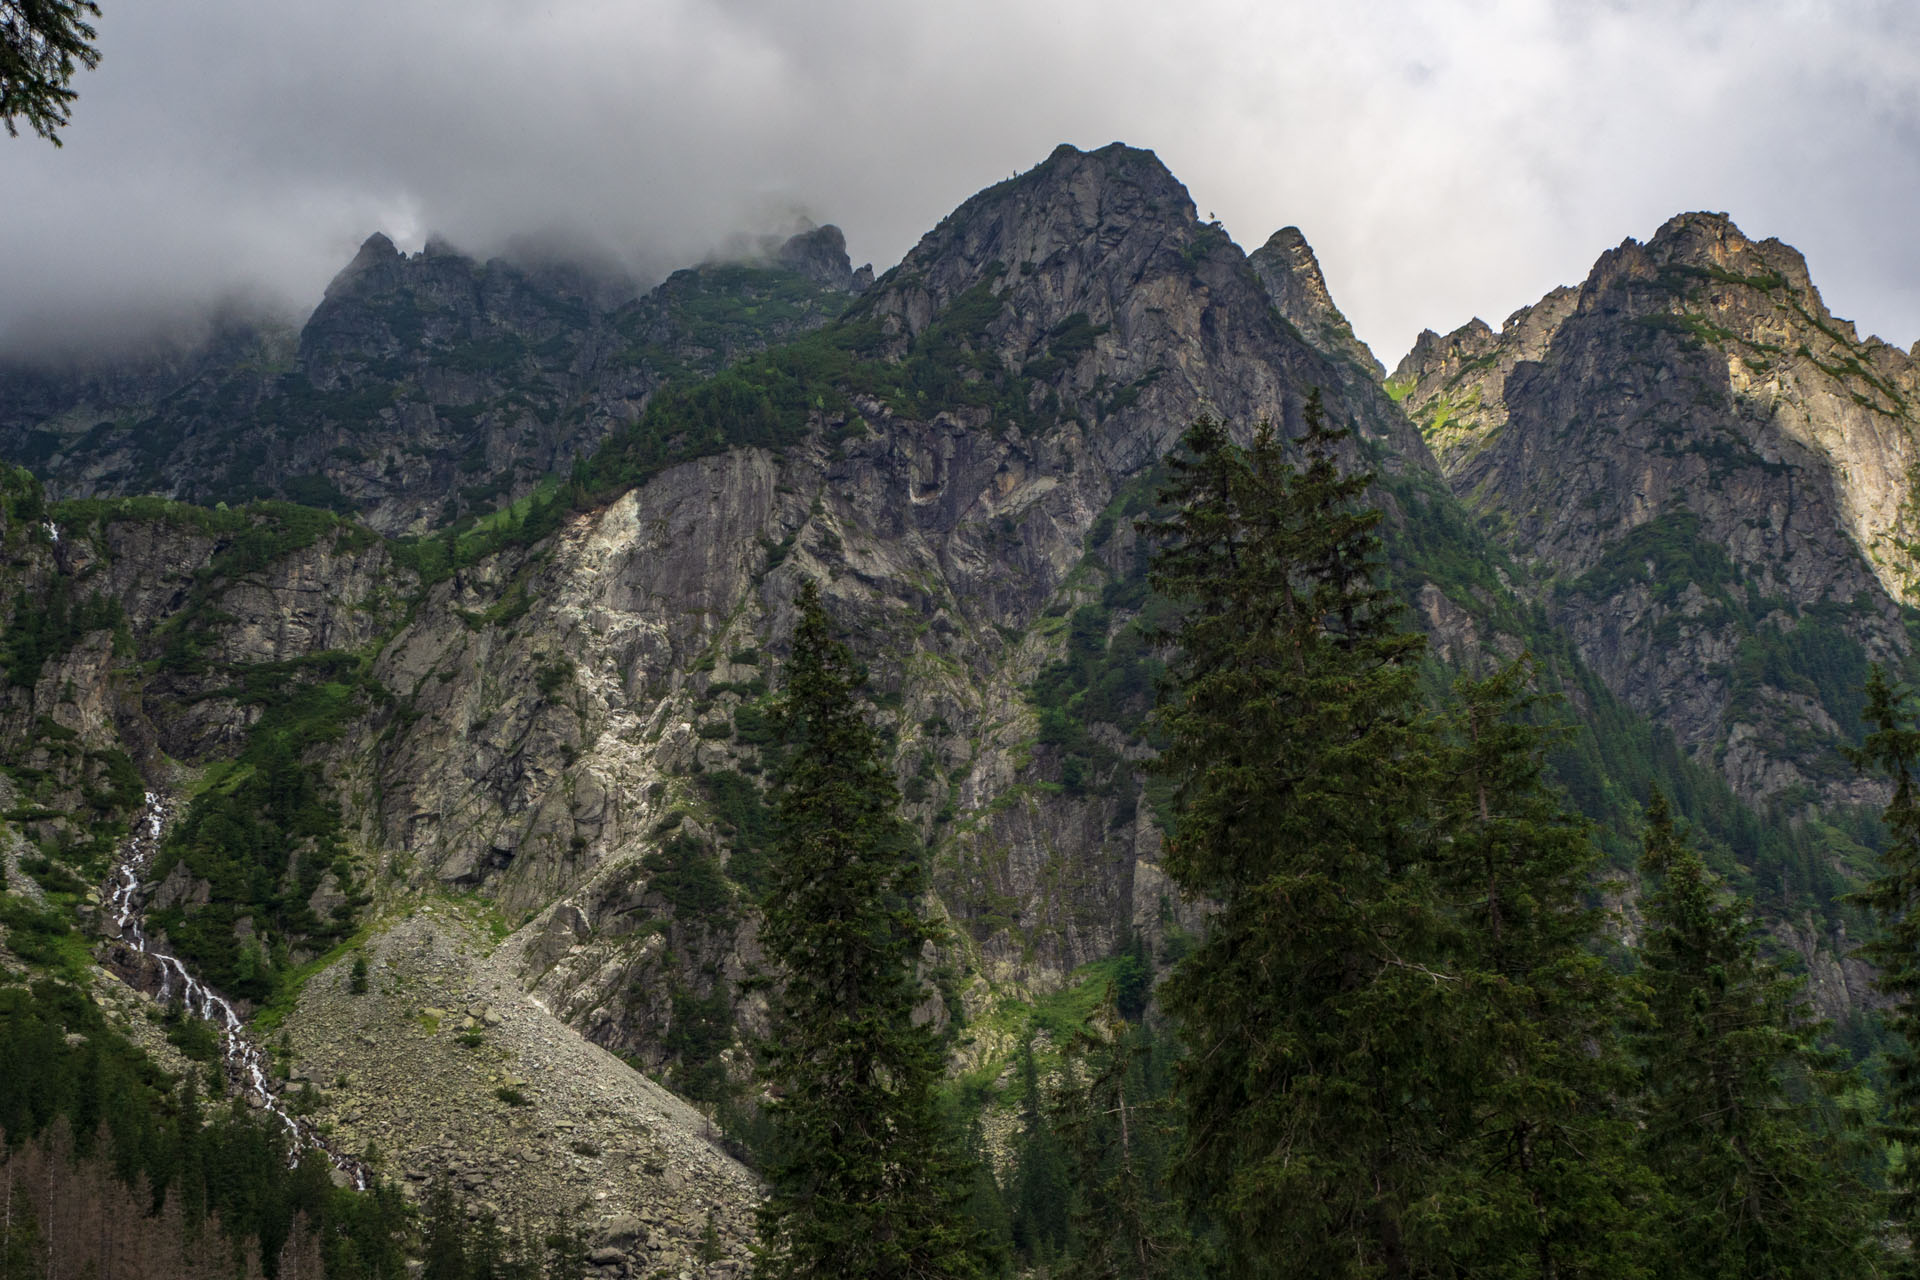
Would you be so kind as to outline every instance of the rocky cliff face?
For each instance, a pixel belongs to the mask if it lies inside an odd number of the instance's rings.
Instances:
[[[1876,794],[1841,762],[1835,748],[1855,730],[1858,685],[1869,661],[1904,664],[1910,649],[1901,610],[1912,586],[1912,470],[1920,421],[1920,376],[1909,356],[1855,331],[1826,311],[1798,253],[1776,241],[1750,242],[1722,215],[1688,214],[1669,221],[1647,245],[1629,241],[1603,256],[1579,290],[1560,290],[1510,318],[1497,335],[1478,321],[1444,338],[1425,333],[1393,378],[1457,492],[1512,550],[1548,574],[1550,605],[1592,665],[1629,703],[1671,726],[1686,748],[1720,767],[1739,792],[1754,799],[1795,795],[1830,803],[1865,802]]]
[[[1292,420],[1306,388],[1331,382],[1328,363],[1276,319],[1240,251],[1196,220],[1185,192],[1150,155],[1118,148],[1091,155],[1063,150],[1033,173],[974,198],[874,287],[860,313],[902,357],[971,308],[961,346],[1010,388],[995,403],[909,404],[855,394],[860,429],[828,420],[806,445],[777,454],[749,449],[678,467],[600,511],[578,517],[535,562],[501,558],[438,588],[381,657],[381,680],[407,700],[411,722],[386,764],[383,839],[444,881],[485,885],[516,912],[536,910],[569,885],[581,890],[539,927],[555,995],[605,1021],[607,1037],[625,1036],[608,990],[632,985],[625,969],[606,970],[610,934],[645,952],[642,858],[661,842],[653,829],[681,812],[697,839],[714,839],[713,776],[757,777],[760,753],[741,731],[782,651],[798,574],[827,579],[829,602],[867,653],[898,738],[902,782],[935,853],[943,902],[969,936],[969,966],[988,983],[1053,984],[1076,966],[1111,954],[1129,929],[1158,930],[1162,888],[1151,863],[1158,840],[1138,804],[1137,782],[1115,755],[1096,789],[1064,788],[1061,752],[1039,743],[1025,686],[1064,648],[1067,615],[1132,570],[1132,539],[1111,508],[1198,413]],[[523,625],[477,630],[459,624],[520,579],[530,605]],[[1378,390],[1341,408],[1378,435],[1413,443]],[[566,670],[545,695],[526,685],[528,669]]]
[[[1387,385],[1392,393],[1404,399],[1444,470],[1455,472],[1506,424],[1505,383],[1520,361],[1540,362],[1545,356],[1552,338],[1578,301],[1578,290],[1561,286],[1533,306],[1522,308],[1508,317],[1498,334],[1477,318],[1444,337],[1424,330]]]
[[[44,475],[50,461],[74,440],[102,422],[149,418],[167,397],[187,386],[224,380],[239,366],[286,364],[298,341],[296,329],[244,313],[227,312],[212,318],[205,331],[111,353],[68,353],[58,356],[16,356],[0,361],[0,440],[6,441],[6,458]]]
[[[1305,389],[1339,384],[1337,365],[1276,316],[1265,287],[1245,254],[1214,225],[1199,223],[1187,192],[1152,154],[1115,145],[1090,154],[1063,147],[1038,169],[983,192],[951,214],[878,284],[866,304],[900,346],[971,291],[983,289],[1001,304],[981,330],[981,345],[1007,369],[1021,369],[1058,399],[1060,413],[1120,445],[1108,465],[1124,477],[1158,456],[1198,412],[1211,412],[1233,423],[1280,422]],[[1374,395],[1362,393],[1345,406],[1361,434],[1391,444],[1402,456],[1421,456],[1421,446]],[[1142,437],[1122,424],[1153,422],[1154,434]]]

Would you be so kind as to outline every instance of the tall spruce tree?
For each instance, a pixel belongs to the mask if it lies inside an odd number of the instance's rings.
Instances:
[[[1667,1235],[1662,1248],[1662,1274],[1716,1280],[1763,1275],[1775,1280],[1834,1280],[1878,1274],[1880,1200],[1862,1181],[1828,1099],[1846,1079],[1814,1041],[1819,1025],[1808,1018],[1802,982],[1763,959],[1749,904],[1732,896],[1676,828],[1667,801],[1657,789],[1648,810],[1642,873],[1654,887],[1641,905],[1649,929],[1639,952],[1647,992],[1644,1024],[1635,1038],[1644,1068],[1645,1113],[1642,1140],[1648,1164],[1665,1183]]]
[[[1162,541],[1150,575],[1155,588],[1184,607],[1168,694],[1155,714],[1165,742],[1158,766],[1174,783],[1176,815],[1166,867],[1185,892],[1220,904],[1204,941],[1173,973],[1161,993],[1187,1047],[1181,1083],[1187,1136],[1176,1176],[1198,1212],[1217,1224],[1231,1275],[1330,1278],[1414,1274],[1404,1222],[1425,1189],[1437,1146],[1436,1047],[1446,1044],[1452,980],[1430,966],[1445,930],[1427,873],[1422,820],[1432,739],[1418,706],[1416,666],[1424,640],[1400,628],[1396,603],[1374,580],[1379,513],[1359,507],[1369,476],[1343,473],[1337,451],[1347,433],[1328,426],[1317,395],[1307,405],[1297,468],[1266,426],[1243,449],[1210,419],[1190,428],[1163,497],[1178,509],[1142,529]]]
[[[762,1050],[775,1138],[767,1175],[770,1193],[761,1208],[758,1274],[771,1280],[937,1280],[978,1274],[975,1246],[962,1212],[971,1185],[956,1140],[935,1099],[944,1068],[936,1031],[912,1016],[927,994],[918,969],[924,947],[938,935],[920,911],[926,880],[920,851],[897,812],[898,796],[878,735],[860,704],[861,676],[848,649],[837,640],[812,583],[804,587],[783,696],[787,751],[777,782],[777,845],[760,937],[782,980],[772,1008],[772,1034]]]
[[[1594,949],[1602,913],[1591,903],[1600,856],[1585,824],[1546,777],[1545,752],[1551,733],[1535,722],[1534,665],[1524,656],[1483,679],[1459,679],[1442,772],[1435,780],[1437,832],[1432,871],[1455,931],[1447,949],[1453,1030],[1444,1042],[1429,1046],[1435,1065],[1433,1104],[1442,1117],[1447,1147],[1437,1154],[1433,1187],[1409,1223],[1439,1275],[1627,1278],[1645,1272],[1651,1260],[1644,1224],[1653,1183],[1636,1156],[1634,1119],[1627,1106],[1637,1081],[1617,1031],[1624,1012],[1622,981]]]
[[[1916,729],[1912,691],[1904,685],[1893,686],[1876,664],[1868,679],[1864,719],[1870,730],[1861,747],[1848,753],[1856,768],[1881,774],[1892,783],[1893,793],[1882,815],[1889,841],[1880,856],[1880,874],[1856,896],[1876,916],[1880,931],[1859,953],[1880,969],[1876,987],[1890,1002],[1882,1018],[1896,1040],[1888,1055],[1888,1087],[1881,1136],[1903,1148],[1908,1158],[1890,1173],[1892,1216],[1910,1240],[1920,1239],[1920,1130],[1920,790],[1916,789],[1916,771],[1920,771],[1920,729]],[[1895,1274],[1920,1277],[1920,1249],[1901,1259]]]

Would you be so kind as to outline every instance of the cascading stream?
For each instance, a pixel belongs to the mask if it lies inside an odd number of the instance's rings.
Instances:
[[[267,1070],[265,1053],[251,1040],[231,1003],[191,973],[181,960],[153,943],[144,932],[142,881],[157,852],[172,809],[168,802],[158,794],[149,791],[113,873],[106,900],[125,945],[157,962],[161,971],[160,1001],[170,1001],[177,991],[187,1014],[213,1023],[222,1035],[223,1065],[229,1082],[246,1093],[287,1128],[295,1155],[306,1148],[321,1151],[360,1191],[367,1187],[368,1175],[363,1163],[335,1149],[308,1121],[292,1114]]]

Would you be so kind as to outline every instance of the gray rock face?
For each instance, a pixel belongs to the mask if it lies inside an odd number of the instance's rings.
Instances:
[[[1668,222],[1646,246],[1630,241],[1604,255],[1579,290],[1559,290],[1509,319],[1497,336],[1477,321],[1443,339],[1427,333],[1394,374],[1412,419],[1421,425],[1456,490],[1515,552],[1558,583],[1549,603],[1595,671],[1630,704],[1672,727],[1686,749],[1719,766],[1740,793],[1757,799],[1805,787],[1827,802],[1866,802],[1878,794],[1839,760],[1836,748],[1851,732],[1866,661],[1904,662],[1910,646],[1898,612],[1913,580],[1911,466],[1916,454],[1920,376],[1906,354],[1855,333],[1825,309],[1798,253],[1776,241],[1750,242],[1721,214],[1684,214]]]
[[[187,389],[233,381],[236,369],[286,367],[298,340],[297,330],[277,320],[237,313],[213,316],[203,332],[193,331],[113,354],[73,353],[35,358],[19,356],[0,362],[0,441],[6,457],[45,476],[71,440],[105,424],[107,430],[152,418],[168,398]],[[125,462],[103,449],[70,460],[77,477],[95,484]]]
[[[48,655],[31,685],[0,683],[0,759],[38,771],[41,808],[73,812],[35,825],[35,838],[90,839],[108,793],[159,782],[181,765],[196,766],[237,754],[260,710],[234,683],[235,670],[290,664],[327,652],[348,652],[372,645],[400,616],[407,575],[395,571],[384,544],[361,529],[337,527],[257,564],[240,565],[229,553],[250,531],[237,526],[217,533],[192,520],[111,510],[46,534],[46,526],[0,528],[0,539],[13,551],[4,598],[9,627],[19,598],[41,608],[57,590],[74,602],[107,601],[116,612],[112,623],[77,635],[64,649]],[[161,662],[169,650],[200,645],[203,662]]]
[[[985,330],[996,355],[1007,367],[1027,367],[1046,356],[1064,327],[1082,318],[1095,335],[1062,370],[1046,367],[1064,410],[1092,429],[1097,458],[1108,472],[1126,477],[1158,457],[1198,413],[1211,413],[1247,430],[1262,420],[1297,429],[1298,406],[1312,387],[1346,390],[1339,406],[1362,436],[1389,443],[1392,455],[1424,466],[1425,449],[1374,386],[1351,386],[1342,367],[1277,318],[1266,286],[1245,254],[1216,226],[1199,222],[1189,194],[1152,153],[1115,144],[1088,154],[1063,145],[1036,169],[981,192],[956,210],[879,282],[864,303],[902,345],[970,289],[988,288],[1003,306]]]

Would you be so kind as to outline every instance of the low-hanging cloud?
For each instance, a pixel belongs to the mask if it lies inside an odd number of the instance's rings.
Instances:
[[[99,21],[104,63],[84,76],[63,151],[30,138],[0,142],[0,346],[42,348],[167,323],[235,297],[298,317],[371,230],[416,248],[430,231],[483,255],[527,235],[619,261],[642,278],[715,252],[732,236],[809,216],[845,227],[853,253],[886,267],[962,198],[1041,159],[1060,140],[1093,147],[1117,139],[1154,149],[1249,248],[1287,222],[1302,226],[1359,333],[1391,364],[1421,328],[1493,319],[1583,275],[1597,252],[1686,208],[1728,210],[1750,235],[1775,235],[1802,249],[1834,310],[1903,345],[1920,335],[1920,254],[1909,225],[1920,198],[1920,12],[1903,3],[1407,0],[1363,6],[1126,0],[909,5],[893,0],[548,0],[338,0],[300,7],[242,0],[111,1]]]

